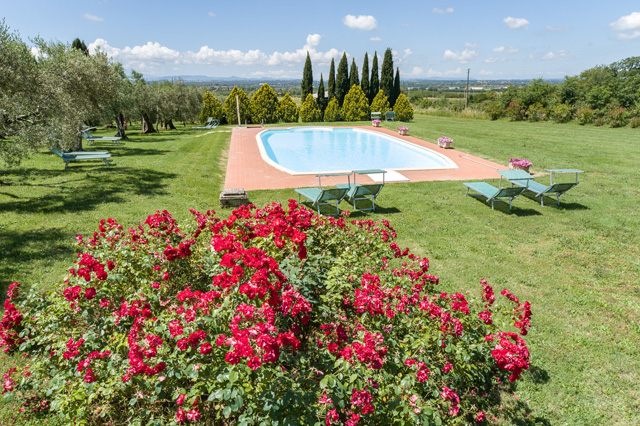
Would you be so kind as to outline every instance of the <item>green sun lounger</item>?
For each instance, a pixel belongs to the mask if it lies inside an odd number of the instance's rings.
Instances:
[[[215,129],[219,124],[219,120],[212,117],[209,117],[205,126],[199,126],[193,127],[193,129],[204,130],[204,129],[209,130]]]
[[[94,153],[87,153],[79,154],[79,152],[75,153],[71,155],[73,153],[62,153],[57,149],[50,150],[55,154],[59,156],[65,163],[65,171],[71,161],[82,160],[102,160],[107,166],[111,166],[108,160],[111,156],[111,154],[105,153],[106,154]]]
[[[321,182],[321,177],[340,176],[350,176],[352,173],[330,173],[328,174],[322,174],[316,175],[319,180],[319,187],[315,188],[299,188],[294,190],[298,193],[298,199],[300,202],[300,197],[304,197],[309,200],[312,207],[317,209],[318,214],[321,214],[320,210],[320,206],[325,205],[336,205],[336,215],[340,214],[339,204],[344,198],[349,188],[323,188]]]
[[[90,145],[95,141],[110,141],[116,145],[120,145],[119,144],[121,140],[121,137],[98,137],[93,135],[86,130],[81,130],[82,135],[83,139],[84,137]]]
[[[347,188],[348,192],[346,193],[345,198],[349,203],[353,205],[354,210],[371,210],[375,211],[375,201],[385,184],[384,180],[385,170],[377,169],[370,169],[368,170],[359,170],[353,171],[354,177],[354,182],[347,184],[337,184],[336,187],[341,188]],[[383,183],[367,184],[358,184],[356,181],[356,175],[373,174],[377,174],[380,173],[383,175]],[[356,206],[356,202],[361,200],[369,200],[372,204],[371,208],[362,208],[358,209]]]
[[[550,172],[550,183],[548,186],[530,179],[506,178],[513,184],[522,187],[534,193],[536,197],[540,197],[541,206],[544,206],[544,196],[557,196],[557,205],[560,206],[560,196],[565,193],[578,184],[578,173],[582,173],[584,170],[572,169],[547,169],[546,171]],[[561,183],[559,182],[553,183],[553,172],[558,173],[575,173],[575,182],[567,182]]]
[[[509,177],[523,181],[533,179],[533,176],[522,170],[508,170],[506,171],[499,171],[501,176],[499,186],[497,187],[485,182],[467,182],[463,184],[467,187],[466,196],[476,196],[486,197],[486,202],[491,202],[492,210],[494,209],[494,204],[496,201],[507,202],[508,200],[510,211],[512,207],[512,200],[525,191],[526,187],[515,186],[509,187],[502,187],[502,178],[510,179]],[[470,189],[478,193],[476,194],[469,194]]]

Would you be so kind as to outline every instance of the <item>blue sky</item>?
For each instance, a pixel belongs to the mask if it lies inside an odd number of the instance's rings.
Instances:
[[[388,46],[394,50],[394,65],[399,66],[402,78],[466,78],[467,68],[471,69],[471,79],[556,78],[579,74],[582,70],[640,54],[640,4],[638,0],[586,1],[473,1],[451,0],[419,1],[304,0],[188,1],[132,1],[110,0],[71,1],[35,0],[23,2],[0,0],[0,13],[6,24],[26,41],[38,35],[45,39],[70,42],[78,36],[92,49],[99,45],[115,60],[148,76],[203,75],[214,77],[300,78],[307,50],[311,56],[315,79],[322,72],[326,78],[331,58],[339,59],[344,51],[361,68],[364,52],[382,54]]]

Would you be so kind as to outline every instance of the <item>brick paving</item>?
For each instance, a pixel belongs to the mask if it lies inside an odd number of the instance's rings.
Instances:
[[[275,168],[265,162],[260,155],[255,136],[266,128],[248,128],[233,128],[228,158],[225,183],[225,188],[242,188],[246,190],[277,189],[311,187],[318,185],[318,178],[313,175],[291,175]],[[509,168],[453,149],[441,149],[434,143],[429,142],[410,136],[402,136],[401,138],[414,144],[434,150],[446,156],[456,163],[459,169],[421,170],[401,170],[400,173],[408,178],[410,182],[453,180],[464,180],[495,179],[499,177],[495,169],[504,170]],[[322,178],[322,184],[330,186],[339,183],[345,183],[345,176],[332,178]],[[364,129],[376,131],[398,137],[397,132],[387,129],[368,126],[358,126]],[[358,178],[358,183],[374,183],[367,175]]]

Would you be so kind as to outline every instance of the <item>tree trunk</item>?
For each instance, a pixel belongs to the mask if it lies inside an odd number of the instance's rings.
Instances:
[[[124,125],[124,117],[122,113],[120,111],[120,113],[116,115],[116,120],[118,132],[115,136],[121,138],[121,140],[127,141],[129,140],[127,136],[126,135]]]
[[[165,128],[168,130],[176,130],[176,128],[173,123],[171,119],[169,119],[165,124]]]
[[[153,133],[157,132],[147,114],[146,113],[142,115],[142,129],[141,134]]]
[[[83,142],[82,144],[83,138],[81,134],[80,134],[77,139],[77,145],[75,149],[75,151],[84,151],[83,146]]]

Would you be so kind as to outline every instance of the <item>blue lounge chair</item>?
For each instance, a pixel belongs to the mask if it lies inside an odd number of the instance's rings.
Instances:
[[[395,112],[393,111],[387,111],[385,115],[386,122],[387,121],[395,121]]]
[[[371,210],[375,211],[375,200],[383,188],[385,183],[384,178],[386,171],[378,169],[371,169],[367,170],[359,170],[353,171],[354,177],[354,182],[347,184],[337,184],[336,187],[341,188],[347,188],[348,192],[346,193],[345,198],[349,203],[353,205],[354,210]],[[367,184],[358,184],[356,181],[356,175],[373,174],[377,174],[380,173],[383,175],[383,183]],[[372,208],[362,208],[358,209],[356,206],[356,202],[361,200],[370,200],[372,204]]]
[[[499,186],[497,187],[485,182],[467,182],[463,184],[467,187],[466,195],[471,196],[477,196],[486,197],[486,202],[491,202],[492,210],[494,209],[494,202],[498,201],[507,202],[508,199],[510,211],[512,207],[512,200],[525,191],[526,187],[515,186],[507,187],[502,187],[502,179],[503,177],[509,180],[510,178],[524,181],[533,179],[533,176],[522,170],[508,170],[506,171],[499,171],[501,176]],[[479,194],[469,194],[470,189],[478,193]]]
[[[65,171],[71,161],[82,160],[94,160],[98,159],[103,161],[107,166],[111,166],[108,160],[111,156],[111,154],[95,153],[86,153],[80,154],[79,152],[75,153],[63,153],[56,149],[52,149],[51,151],[58,156],[65,162]]]
[[[550,172],[550,183],[548,186],[537,182],[531,179],[507,178],[512,184],[522,187],[534,193],[536,197],[540,197],[541,206],[544,206],[544,196],[557,196],[557,206],[561,205],[559,199],[561,195],[565,193],[572,188],[578,185],[578,173],[582,173],[584,170],[572,169],[547,169],[546,171]],[[575,182],[557,183],[559,182],[553,183],[553,172],[560,173],[575,173]]]
[[[120,145],[119,144],[121,140],[121,137],[100,137],[92,135],[89,131],[83,129],[82,131],[81,129],[82,137],[86,139],[90,146],[94,141],[110,141],[116,145]]]
[[[318,214],[321,214],[320,210],[320,206],[325,205],[336,205],[336,215],[340,214],[339,204],[344,198],[349,188],[323,188],[321,184],[321,177],[338,176],[350,176],[352,173],[332,173],[330,174],[324,174],[316,175],[319,179],[319,188],[299,188],[294,190],[298,193],[298,200],[300,201],[301,196],[308,199],[312,207],[317,209]]]

